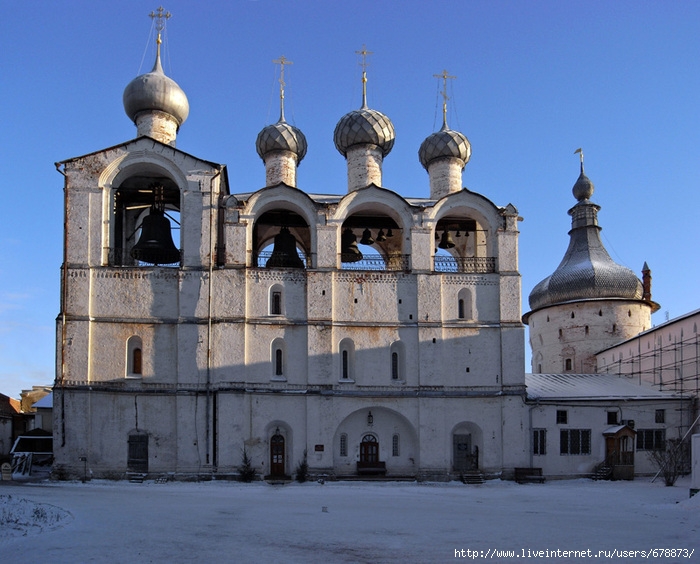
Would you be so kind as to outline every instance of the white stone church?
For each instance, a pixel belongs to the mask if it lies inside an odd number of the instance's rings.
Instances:
[[[336,148],[347,161],[347,191],[342,194],[317,194],[296,185],[296,169],[308,149],[302,132],[285,121],[282,89],[280,121],[261,130],[255,145],[264,165],[266,187],[249,193],[231,194],[225,166],[192,156],[176,146],[177,132],[190,113],[186,94],[162,70],[159,51],[152,71],[134,79],[124,90],[124,109],[137,128],[136,139],[58,164],[65,179],[65,250],[57,341],[57,376],[54,388],[54,465],[65,475],[81,476],[86,466],[95,477],[133,474],[215,477],[235,476],[246,452],[260,478],[288,479],[305,456],[312,475],[409,477],[446,480],[474,473],[508,477],[519,467],[543,467],[545,475],[586,475],[606,456],[606,431],[633,418],[605,415],[636,395],[637,421],[664,408],[671,427],[679,394],[649,390],[624,391],[614,375],[600,384],[617,390],[605,397],[589,387],[552,392],[553,374],[524,374],[524,331],[518,263],[518,210],[511,204],[500,206],[462,186],[462,172],[472,152],[467,138],[447,125],[424,140],[418,155],[429,176],[425,198],[406,198],[382,186],[382,163],[394,144],[394,129],[389,117],[367,106],[365,73],[361,106],[339,119],[334,136]],[[525,321],[531,327],[534,372],[554,372],[558,378],[595,371],[595,352],[649,328],[655,304],[635,275],[607,258],[608,285],[601,291],[596,276],[576,280],[554,275],[533,291]],[[603,262],[591,185],[583,173],[575,187],[573,262],[589,258],[594,272]],[[590,346],[581,346],[581,335],[591,335]]]

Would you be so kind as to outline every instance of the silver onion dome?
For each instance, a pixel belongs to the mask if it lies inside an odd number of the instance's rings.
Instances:
[[[600,239],[600,228],[597,221],[597,213],[600,207],[587,199],[593,194],[593,184],[583,173],[583,169],[573,189],[574,195],[579,201],[569,212],[572,217],[572,226],[569,246],[560,264],[554,272],[535,286],[529,296],[529,303],[531,310],[572,301],[595,299],[622,299],[641,300],[643,296],[643,285],[632,270],[613,261]]]
[[[289,151],[297,155],[297,164],[301,162],[307,151],[307,142],[303,133],[297,128],[285,122],[283,118],[275,124],[269,125],[263,128],[257,136],[256,145],[256,151],[264,161],[267,154],[276,151]]]
[[[160,59],[160,51],[158,51],[153,69],[148,73],[138,76],[129,83],[123,92],[123,101],[125,112],[134,123],[138,114],[145,111],[161,111],[173,117],[177,122],[179,127],[187,119],[189,112],[189,105],[186,95],[176,82],[164,74]]]
[[[471,155],[471,146],[469,141],[466,136],[459,132],[449,129],[445,123],[441,130],[430,135],[422,142],[418,152],[420,161],[423,167],[427,170],[430,163],[435,159],[447,157],[453,157],[462,160],[464,167],[469,160]]]
[[[386,157],[393,147],[395,139],[395,132],[393,124],[389,118],[380,112],[370,109],[364,105],[361,109],[350,112],[341,118],[336,126],[334,133],[334,140],[336,148],[345,157],[349,148],[355,145],[364,144],[370,144],[378,146],[382,152],[382,156]]]
[[[594,191],[594,186],[590,179],[585,175],[582,165],[580,175],[573,187],[572,190],[574,197],[579,201],[588,200],[592,195]]]

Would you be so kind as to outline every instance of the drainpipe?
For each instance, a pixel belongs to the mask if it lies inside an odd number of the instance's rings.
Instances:
[[[209,268],[207,324],[207,349],[206,372],[206,404],[205,417],[206,423],[205,427],[206,431],[205,443],[206,451],[206,463],[210,464],[211,436],[215,430],[209,428],[216,423],[211,416],[211,389],[212,339],[212,304],[213,282],[213,274],[215,259],[215,239],[213,231],[215,221],[214,214],[218,213],[218,209],[214,205],[215,200],[214,193],[214,181],[222,174],[222,169],[220,166],[217,173],[212,176],[209,186],[210,198],[209,225],[209,237],[210,241],[209,252]],[[217,457],[214,452],[212,460],[216,461]],[[218,192],[216,200],[218,203]]]

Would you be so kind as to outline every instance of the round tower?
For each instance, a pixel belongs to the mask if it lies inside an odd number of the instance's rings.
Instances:
[[[348,192],[374,184],[381,187],[382,181],[382,166],[383,160],[392,149],[395,139],[394,127],[390,119],[380,112],[368,108],[367,103],[366,85],[367,81],[365,57],[369,52],[364,49],[359,52],[363,57],[362,89],[362,105],[360,109],[349,113],[342,117],[336,126],[334,133],[334,140],[336,148],[347,159],[348,177]]]
[[[471,145],[466,136],[459,132],[450,129],[447,124],[447,93],[446,82],[448,78],[455,78],[448,75],[447,70],[435,77],[444,79],[443,98],[443,122],[441,130],[430,135],[424,140],[419,149],[419,160],[428,173],[430,181],[430,199],[437,200],[448,194],[462,190],[462,173],[471,155]]]
[[[529,295],[530,311],[523,316],[523,322],[529,326],[530,343],[532,354],[532,373],[596,373],[596,353],[649,329],[651,325],[651,314],[659,309],[659,305],[651,300],[650,273],[645,274],[647,289],[631,270],[613,261],[601,241],[597,215],[601,207],[590,201],[595,186],[585,174],[582,153],[580,175],[573,188],[573,193],[578,202],[568,212],[572,219],[572,228],[569,232],[570,242],[564,257],[554,273],[538,283]]]
[[[137,77],[128,84],[123,93],[123,101],[125,112],[137,127],[137,135],[150,137],[166,144],[174,146],[179,128],[189,115],[189,103],[184,92],[175,81],[165,75],[162,68],[160,55],[161,37],[161,32],[164,27],[163,20],[171,15],[162,13],[160,8],[158,16],[151,15],[158,18],[157,52],[154,67],[150,72]]]
[[[272,186],[282,183],[296,188],[296,169],[304,157],[307,151],[307,142],[305,136],[298,128],[286,123],[284,113],[284,66],[292,63],[283,56],[272,62],[280,64],[280,117],[277,123],[267,126],[259,132],[256,142],[256,148],[257,152],[264,162],[266,171],[266,186]]]

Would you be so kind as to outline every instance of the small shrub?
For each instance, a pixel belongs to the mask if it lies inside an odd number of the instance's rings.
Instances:
[[[296,482],[303,483],[307,480],[308,476],[307,450],[305,450],[303,454],[303,459],[298,464],[296,468]]]
[[[241,464],[238,468],[239,474],[239,481],[249,483],[255,479],[256,475],[255,469],[253,468],[251,460],[247,453],[245,446],[242,451],[242,459]]]
[[[650,459],[659,469],[664,478],[665,486],[673,486],[677,480],[679,476],[683,473],[685,456],[679,440],[666,440],[665,450],[653,450],[648,453]]]

